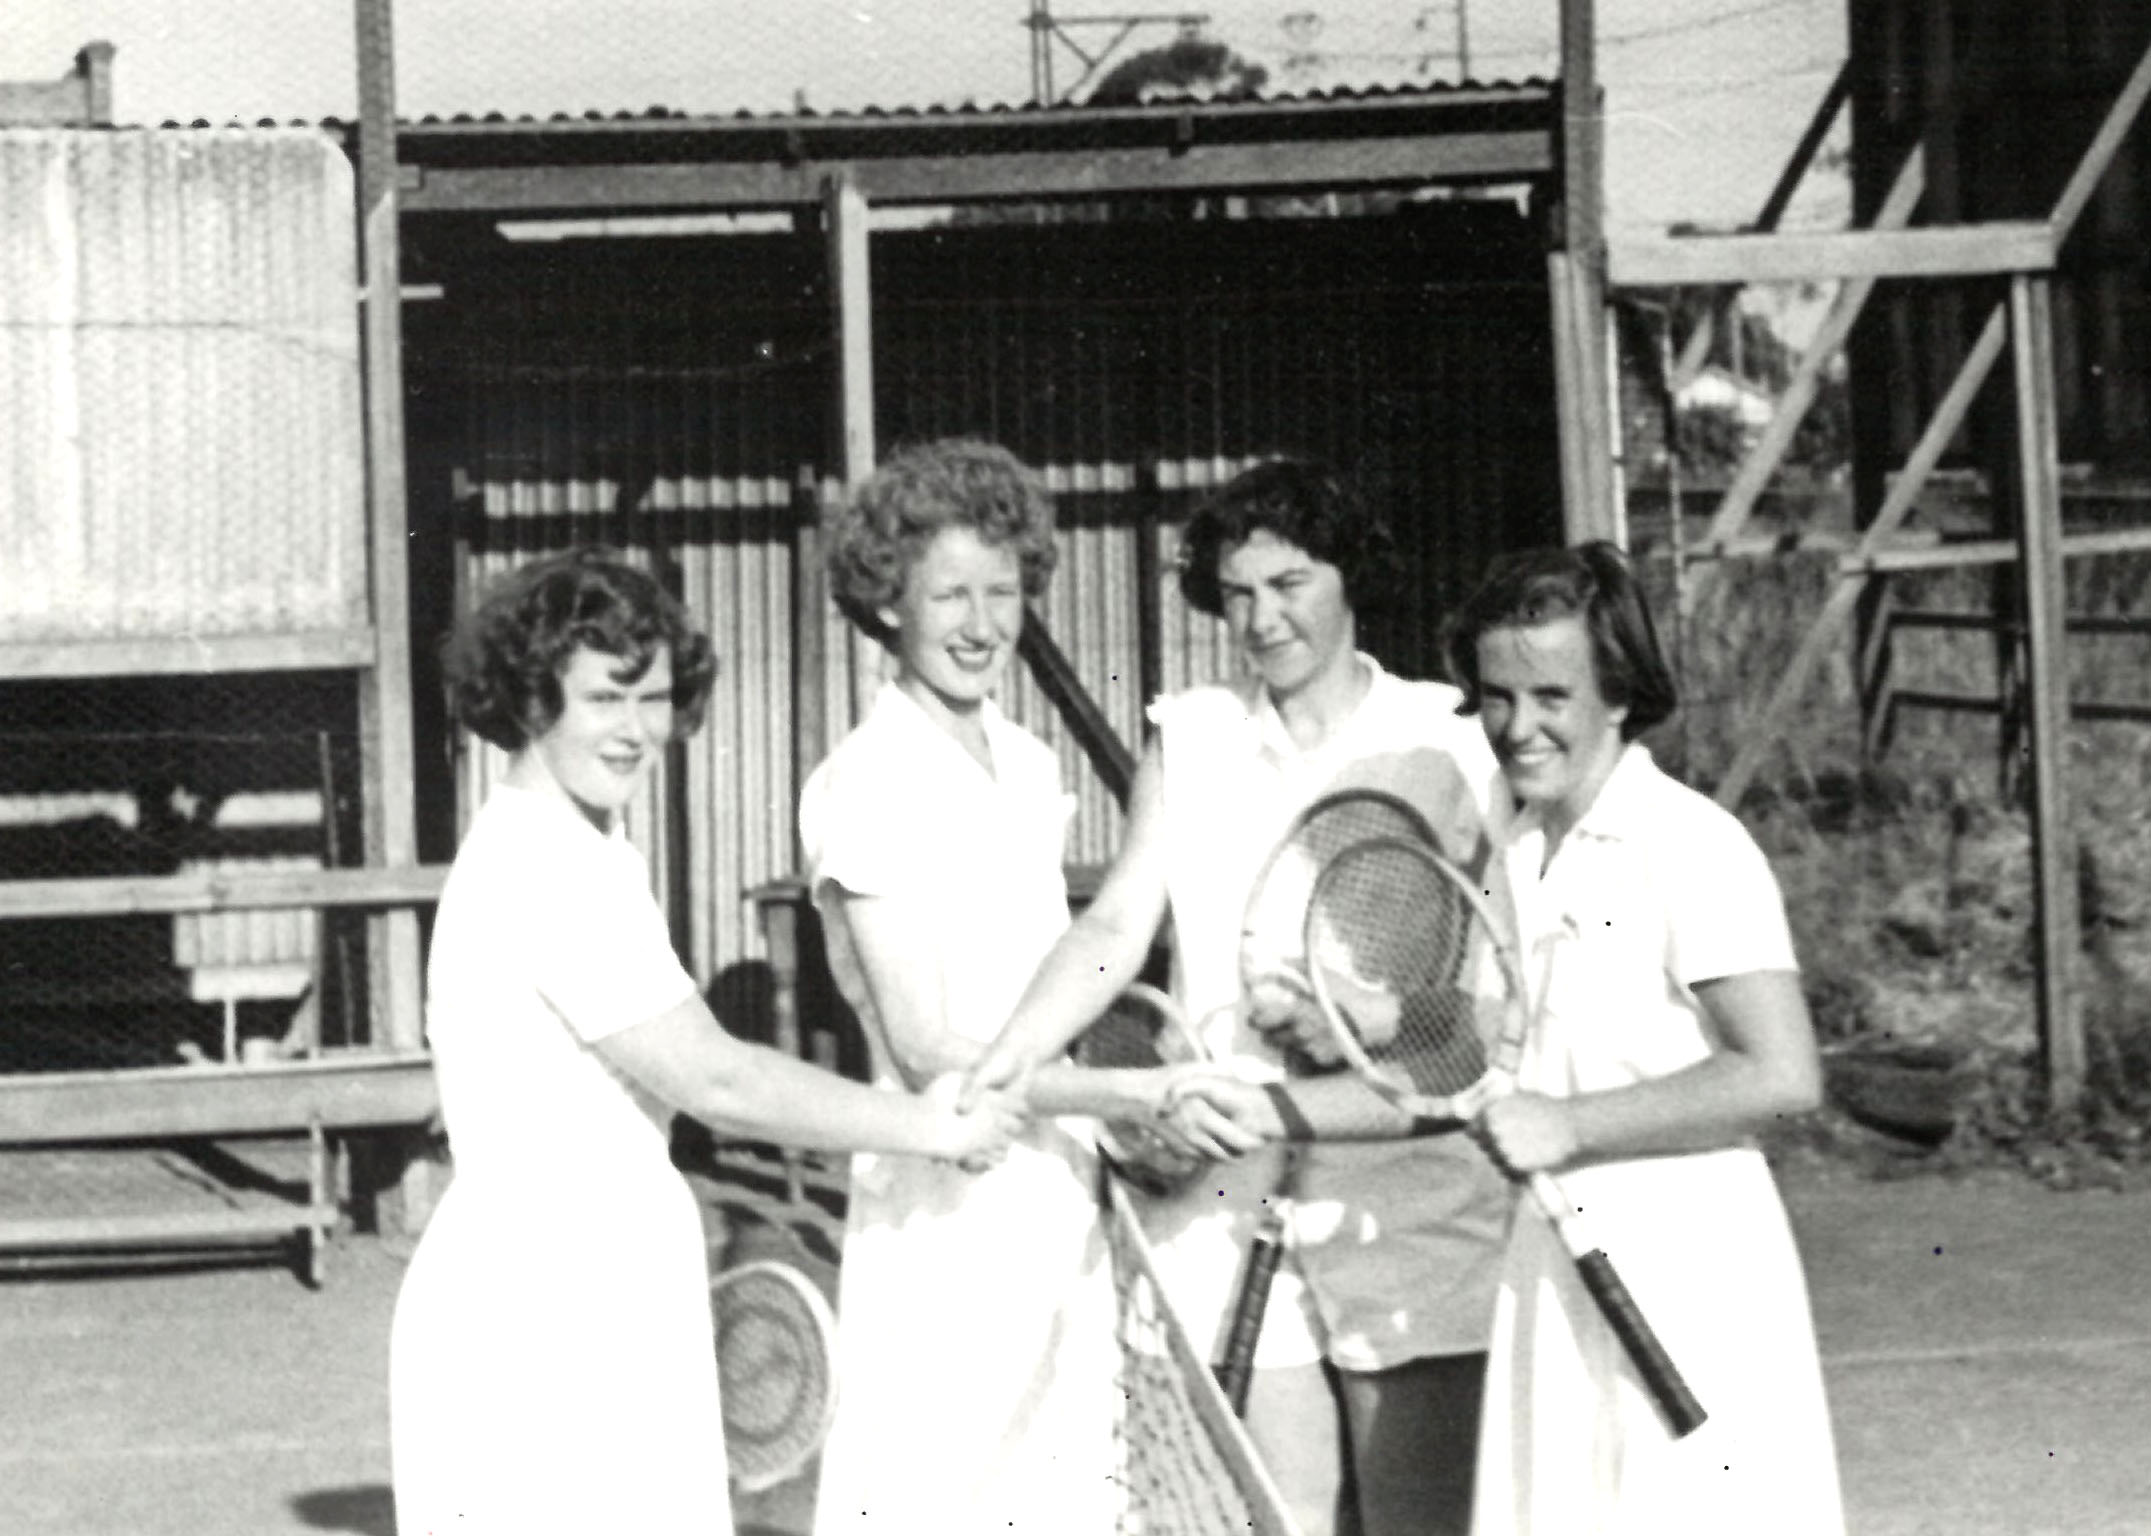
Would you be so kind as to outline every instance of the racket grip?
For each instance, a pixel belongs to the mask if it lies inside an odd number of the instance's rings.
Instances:
[[[1643,1381],[1676,1438],[1692,1433],[1708,1416],[1603,1250],[1582,1237],[1577,1212],[1553,1177],[1542,1173],[1530,1175],[1529,1186],[1548,1218],[1555,1223],[1576,1264],[1580,1278]]]
[[[1708,1415],[1645,1318],[1604,1251],[1595,1248],[1576,1257],[1577,1272],[1637,1370],[1676,1438],[1687,1435],[1703,1423]]]
[[[1283,1222],[1274,1211],[1267,1215],[1251,1240],[1245,1273],[1235,1304],[1228,1332],[1224,1361],[1217,1369],[1218,1382],[1235,1415],[1244,1417],[1252,1376],[1254,1355],[1263,1324],[1270,1290],[1281,1258],[1283,1243]]]

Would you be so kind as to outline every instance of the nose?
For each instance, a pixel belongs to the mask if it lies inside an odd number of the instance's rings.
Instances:
[[[1527,700],[1519,700],[1509,707],[1502,722],[1501,738],[1503,742],[1512,745],[1523,744],[1537,733],[1536,711]]]

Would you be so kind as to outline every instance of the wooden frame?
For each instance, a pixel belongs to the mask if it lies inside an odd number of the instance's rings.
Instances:
[[[2151,548],[2151,526],[2070,537],[2063,535],[2055,405],[2050,273],[2098,183],[2151,95],[2151,49],[2147,49],[2103,120],[2048,218],[1919,229],[1906,228],[1925,187],[1921,150],[1909,156],[1871,229],[1824,235],[1759,234],[1617,241],[1608,259],[1615,288],[1838,277],[1845,281],[1771,424],[1741,467],[1699,550],[1681,556],[1717,560],[1740,549],[1752,508],[1790,443],[1823,369],[1841,349],[1877,278],[2005,275],[2009,297],[1991,312],[1873,520],[1839,564],[1838,581],[1805,633],[1715,794],[1721,805],[1738,804],[1825,652],[1876,579],[1893,570],[2015,563],[2020,571],[2032,765],[2038,1019],[2050,1097],[2058,1106],[2074,1102],[2083,1091],[2085,1048],[2075,986],[2079,933],[2066,755],[2068,721],[2063,562],[2072,556]],[[2013,357],[2019,533],[2016,540],[1902,545],[1897,533],[2007,345]]]

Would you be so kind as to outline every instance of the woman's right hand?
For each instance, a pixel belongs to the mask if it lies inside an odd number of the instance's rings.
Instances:
[[[1332,1029],[1307,983],[1291,971],[1280,967],[1253,980],[1246,990],[1246,1016],[1249,1024],[1281,1053],[1295,1053],[1303,1059],[1302,1065],[1325,1069],[1339,1066],[1342,1060]]]
[[[970,1085],[964,1075],[947,1074],[931,1082],[921,1095],[933,1112],[931,1155],[954,1162],[974,1173],[996,1165],[1003,1159],[1011,1142],[1022,1132],[1029,1121],[1021,1087],[980,1089]]]

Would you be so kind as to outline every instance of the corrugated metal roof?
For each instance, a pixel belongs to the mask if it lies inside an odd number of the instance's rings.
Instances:
[[[545,114],[489,112],[430,113],[398,120],[404,131],[532,129],[569,130],[773,128],[1038,122],[1094,122],[1172,117],[1191,111],[1247,117],[1302,111],[1312,107],[1416,103],[1453,106],[1545,98],[1557,89],[1557,81],[1543,77],[1529,78],[1327,87],[1300,92],[1272,92],[1227,96],[1191,92],[1187,97],[1122,106],[1004,102],[895,106],[824,112],[812,109],[778,112],[693,113],[656,104],[642,109],[589,109]],[[262,120],[254,126],[315,126],[338,131],[354,128],[353,122],[331,116],[317,120]],[[160,126],[172,129],[226,127],[198,118],[190,123],[167,121]]]

